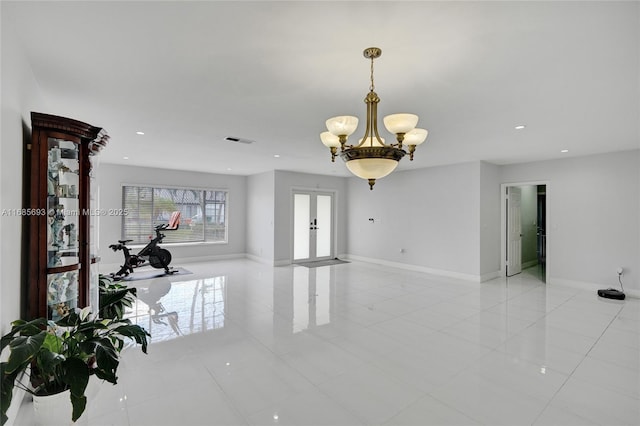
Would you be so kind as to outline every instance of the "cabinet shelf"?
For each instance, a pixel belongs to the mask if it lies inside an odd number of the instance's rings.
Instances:
[[[53,267],[48,267],[47,270],[47,274],[55,274],[67,272],[77,270],[79,270],[81,266],[78,262],[75,264],[68,265]]]

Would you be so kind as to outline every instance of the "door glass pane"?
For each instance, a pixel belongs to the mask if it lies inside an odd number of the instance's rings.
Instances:
[[[332,200],[332,195],[317,195],[317,229],[316,252],[316,257],[325,257],[331,255],[331,240],[332,216],[331,214],[332,210],[331,206]]]
[[[305,259],[309,258],[309,246],[310,202],[310,195],[306,194],[294,194],[294,260],[301,259]]]

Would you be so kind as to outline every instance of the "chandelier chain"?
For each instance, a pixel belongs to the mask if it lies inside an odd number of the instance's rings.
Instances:
[[[371,57],[371,66],[370,68],[371,72],[370,81],[371,79],[370,91],[372,91],[373,92],[375,88],[374,83],[374,57]]]

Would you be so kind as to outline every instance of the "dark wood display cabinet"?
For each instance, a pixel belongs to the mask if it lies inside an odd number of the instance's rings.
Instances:
[[[47,317],[54,320],[58,319],[71,309],[92,306],[97,310],[98,287],[97,260],[97,222],[100,212],[97,206],[97,195],[92,181],[95,170],[95,157],[108,142],[109,138],[105,130],[76,120],[41,113],[31,112],[32,130],[31,140],[26,144],[26,159],[25,188],[28,207],[22,211],[25,228],[25,250],[23,251],[27,289],[26,300],[26,318]]]

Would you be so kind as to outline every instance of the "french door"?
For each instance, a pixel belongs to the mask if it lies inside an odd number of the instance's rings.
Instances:
[[[307,191],[295,190],[293,194],[293,262],[324,260],[333,258],[334,194],[327,192]]]

